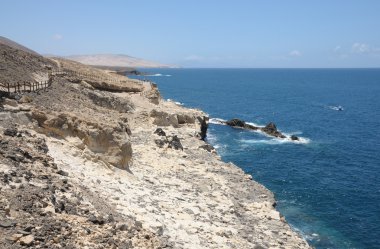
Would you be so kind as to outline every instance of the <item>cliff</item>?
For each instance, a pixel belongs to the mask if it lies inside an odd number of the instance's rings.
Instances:
[[[185,108],[162,100],[156,87],[148,82],[132,81],[123,82],[129,87],[124,87],[121,76],[110,74],[105,77],[92,77],[106,72],[62,60],[49,60],[62,72],[74,70],[83,72],[75,77],[64,73],[55,75],[51,86],[43,91],[12,94],[2,93],[0,108],[0,248],[20,248],[27,246],[34,248],[308,248],[308,243],[293,231],[275,208],[275,200],[272,193],[233,164],[223,162],[214,150],[201,139],[204,134],[207,115],[199,110]]]

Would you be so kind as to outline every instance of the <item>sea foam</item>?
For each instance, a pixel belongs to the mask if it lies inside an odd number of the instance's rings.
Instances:
[[[152,77],[170,77],[172,76],[168,74],[164,74],[156,73],[158,74],[147,75],[145,76]]]

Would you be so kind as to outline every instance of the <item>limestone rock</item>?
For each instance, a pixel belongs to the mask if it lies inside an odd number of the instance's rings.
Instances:
[[[149,91],[145,92],[144,95],[150,102],[156,105],[158,105],[161,99],[161,97],[160,93],[157,88],[158,87],[152,87]]]
[[[120,123],[116,126],[100,126],[100,124],[94,123],[84,120],[79,119],[68,114],[63,113],[54,115],[34,110],[32,113],[32,117],[38,121],[39,125],[48,131],[68,140],[68,141],[72,141],[71,137],[76,137],[80,139],[81,143],[75,143],[76,146],[83,149],[83,145],[93,153],[99,156],[100,159],[106,163],[119,168],[124,169],[128,169],[128,164],[132,157],[132,149],[126,127]]]
[[[4,105],[8,105],[13,107],[17,107],[18,104],[16,100],[7,98],[4,98],[3,102],[2,104]]]
[[[33,101],[33,99],[29,96],[24,95],[17,101],[20,103],[29,103]]]
[[[180,127],[179,126],[177,115],[173,114],[170,114],[166,112],[160,111],[155,110],[157,109],[153,109],[150,113],[150,117],[154,118],[153,123],[154,124],[158,126],[172,126],[176,128]]]
[[[34,239],[34,236],[32,235],[28,235],[19,239],[20,244],[23,245],[29,246],[33,243]]]

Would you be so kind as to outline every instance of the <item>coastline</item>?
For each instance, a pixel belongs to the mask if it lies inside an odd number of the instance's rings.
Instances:
[[[72,217],[65,217],[62,212],[50,208],[49,215],[63,219],[75,228],[85,225],[101,234],[109,230],[124,231],[119,228],[125,220],[135,220],[135,225],[130,225],[141,235],[128,239],[137,248],[310,248],[306,241],[289,226],[285,220],[275,208],[275,200],[272,192],[246,174],[237,166],[231,163],[226,163],[200,139],[201,121],[206,114],[199,110],[186,108],[161,99],[158,90],[153,84],[142,83],[143,92],[137,93],[103,91],[107,86],[102,83],[101,90],[95,89],[100,84],[87,79],[80,79],[64,76],[58,78],[46,94],[30,93],[26,95],[32,100],[27,103],[19,100],[5,99],[1,121],[3,134],[6,128],[16,124],[17,128],[45,141],[48,149],[47,156],[53,159],[59,174],[58,178],[67,182],[80,193],[82,199],[77,206],[82,210],[85,205],[90,206],[94,217],[114,216],[119,218],[100,226],[99,218],[94,219],[87,213],[77,213]],[[78,247],[106,246],[94,239],[94,234],[83,234],[79,230],[66,240]],[[6,185],[3,189],[12,197],[12,188],[18,188],[17,183]],[[43,174],[35,169],[29,165],[31,171],[36,175]],[[161,128],[166,135],[155,134],[156,129]],[[75,195],[75,190],[66,190],[65,199],[67,194]],[[10,138],[4,134],[3,139],[19,139],[16,137]],[[7,172],[14,166],[4,167]],[[79,225],[77,216],[83,217]],[[37,186],[42,183],[35,179]],[[58,194],[56,198],[64,198]]]

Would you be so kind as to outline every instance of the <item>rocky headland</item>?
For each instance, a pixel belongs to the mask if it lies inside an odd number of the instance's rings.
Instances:
[[[273,194],[232,163],[223,162],[212,147],[205,142],[208,118],[201,110],[190,109],[162,100],[156,86],[148,82],[133,80],[74,62],[57,58],[47,59],[34,54],[9,56],[0,52],[4,69],[9,69],[2,79],[6,81],[14,81],[11,67],[18,65],[25,75],[46,75],[45,67],[40,63],[48,59],[48,64],[60,72],[53,76],[52,83],[47,89],[15,93],[1,92],[0,117],[0,248],[239,248],[309,248],[307,242],[298,234],[292,230],[284,218],[275,208],[276,204]],[[30,66],[18,62],[29,58]],[[2,45],[1,49],[16,49]]]

